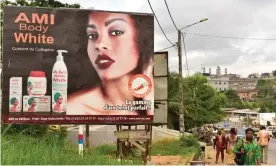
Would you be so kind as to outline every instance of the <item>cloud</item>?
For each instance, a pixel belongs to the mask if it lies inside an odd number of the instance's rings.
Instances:
[[[268,0],[264,1],[256,0],[234,0],[230,1],[214,0],[196,0],[192,1],[186,0],[166,0],[178,28],[183,27],[207,17],[208,21],[192,26],[185,31],[191,33],[221,36],[226,36],[244,38],[272,38],[276,39],[276,4],[274,0]],[[185,40],[188,60],[191,73],[201,70],[201,66],[211,67],[214,72],[217,65],[221,66],[221,68],[228,68],[229,73],[236,73],[245,76],[254,72],[270,72],[275,69],[276,59],[276,40],[243,40],[219,38],[198,36],[186,34]],[[84,7],[89,6],[98,9],[123,11],[142,12],[151,13],[147,0],[103,0],[99,1],[93,0],[89,1],[81,0],[79,2]],[[168,37],[173,43],[177,42],[177,32],[170,18],[163,0],[150,0],[153,8],[162,26]],[[155,20],[155,51],[162,49],[171,45],[165,38]],[[178,63],[177,48],[169,48],[169,65],[170,71],[178,71]],[[183,55],[183,63],[185,66],[185,59]],[[76,2],[72,0],[65,0],[67,1]]]
[[[219,36],[226,36],[244,38],[276,38],[276,25],[275,21],[276,17],[275,7],[276,7],[275,1],[270,0],[266,1],[250,0],[241,1],[237,0],[229,1],[210,0],[206,1],[202,0],[190,1],[173,1],[167,0],[171,13],[178,27],[183,27],[188,24],[196,22],[203,18],[207,17],[209,20],[193,26],[187,29],[186,33],[194,33]],[[274,61],[276,61],[276,48],[274,47],[276,41],[254,40],[245,40],[229,39],[206,37],[191,35],[187,34],[185,40],[186,41],[187,55],[189,62],[189,68],[194,71],[200,71],[202,66],[211,67],[215,72],[215,67],[219,65],[223,68],[228,67],[230,73],[237,73],[246,76],[250,73],[255,72],[271,72],[274,68]],[[177,34],[163,2],[159,0],[151,0],[152,5],[159,20],[166,33],[171,40],[177,41]],[[156,41],[158,48],[165,47],[169,45],[165,38],[161,39],[162,34],[157,24],[155,28],[156,36],[163,41]],[[177,56],[177,52],[169,50],[169,55],[172,56],[173,61],[170,62],[170,68],[178,70]],[[143,7],[144,10],[148,4],[146,1]]]

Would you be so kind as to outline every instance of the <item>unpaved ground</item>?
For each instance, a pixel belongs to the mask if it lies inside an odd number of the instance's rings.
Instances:
[[[151,163],[153,163],[155,165],[183,165],[188,163],[186,162],[188,162],[190,158],[189,157],[177,156],[152,156],[151,159]]]
[[[221,155],[217,164],[215,163],[216,157],[216,152],[213,148],[212,146],[206,146],[206,149],[205,149],[207,153],[205,154],[208,156],[205,156],[205,160],[206,164],[211,165],[227,165],[228,163],[227,164],[228,158],[227,159],[228,155],[225,151],[224,157],[225,155],[224,163],[221,162]]]

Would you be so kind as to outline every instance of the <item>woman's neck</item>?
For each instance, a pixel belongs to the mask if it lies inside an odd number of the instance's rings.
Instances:
[[[110,80],[106,81],[102,81],[103,87],[102,87],[104,98],[107,104],[108,103],[109,103],[113,105],[120,105],[125,104],[126,100],[134,100],[134,98],[128,88],[128,83],[130,79],[131,75],[132,74],[130,74],[119,78],[119,79]]]

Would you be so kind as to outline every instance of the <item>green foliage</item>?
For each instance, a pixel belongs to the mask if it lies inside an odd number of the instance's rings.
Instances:
[[[235,107],[238,108],[241,104],[242,106],[242,103],[239,96],[238,95],[236,91],[232,90],[227,90],[225,93],[226,98],[227,96],[227,101],[225,107],[229,107],[231,108]]]
[[[188,136],[184,136],[180,138],[180,140],[183,146],[189,147],[194,146],[200,146],[198,141],[197,138],[192,135],[186,135]]]
[[[55,0],[16,0],[15,2],[7,0],[3,0],[5,1],[2,1],[1,5],[5,5],[18,6],[22,6],[41,7],[53,7],[60,8],[58,7],[71,8],[80,8],[80,4],[76,3],[77,4],[60,3],[62,2]]]
[[[2,136],[1,153],[1,165],[121,165],[121,162],[116,159],[115,155],[111,156],[112,152],[116,151],[116,146],[105,145],[95,148],[89,149],[89,151],[82,156],[78,155],[78,150],[75,148],[69,148],[62,139],[57,139],[55,135],[46,135],[42,137],[36,138],[28,136],[25,136],[21,134],[15,135],[6,135]],[[133,164],[137,165],[142,163],[137,161],[130,162],[123,162],[122,164],[128,165]]]
[[[257,84],[257,88],[259,91],[259,98],[268,98],[273,99],[271,98],[275,99],[276,95],[276,88],[275,90],[276,84],[276,80],[274,79],[262,79],[258,80]]]
[[[47,126],[45,125],[11,125],[2,124],[1,127],[2,136],[3,134],[7,134],[10,135],[20,133],[24,135],[28,135],[33,137],[37,137],[44,136],[47,132]]]
[[[153,144],[152,149],[152,155],[172,156],[180,155],[183,156],[189,156],[193,153],[194,153],[198,154],[200,151],[200,147],[198,144],[194,144],[194,145],[187,147],[189,146],[181,146],[180,140],[175,140],[163,139],[165,140],[161,140]]]
[[[217,122],[223,118],[222,113],[220,110],[221,106],[226,102],[226,96],[222,93],[217,93],[213,87],[208,84],[208,80],[203,76],[199,74],[197,74],[183,79],[183,88],[184,92],[183,97],[183,102],[185,114],[185,126],[186,130],[196,126],[200,126],[206,123],[213,123]],[[176,73],[170,73],[169,78],[169,87],[168,85],[169,91],[169,118],[168,122],[169,127],[173,127],[174,129],[178,129],[179,107],[178,103],[179,93],[179,75]]]

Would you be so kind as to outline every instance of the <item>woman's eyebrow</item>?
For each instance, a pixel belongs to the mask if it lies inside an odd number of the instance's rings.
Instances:
[[[105,26],[107,26],[112,23],[116,21],[122,21],[126,23],[126,20],[122,18],[114,18],[112,19],[111,19],[105,22]]]
[[[88,23],[87,28],[96,29],[97,29],[95,25],[93,24],[89,24]]]

